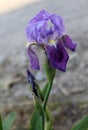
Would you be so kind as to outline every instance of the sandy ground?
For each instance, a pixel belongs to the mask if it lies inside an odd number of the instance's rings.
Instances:
[[[18,8],[26,5],[29,4],[39,1],[40,0],[1,0],[0,3],[0,14],[5,13]]]

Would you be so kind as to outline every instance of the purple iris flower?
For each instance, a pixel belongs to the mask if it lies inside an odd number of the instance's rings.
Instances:
[[[76,44],[72,42],[71,38],[67,35],[65,35],[65,28],[62,17],[55,14],[51,14],[45,11],[46,10],[41,10],[34,18],[30,20],[28,25],[26,29],[26,33],[28,38],[30,42],[30,43],[27,48],[27,52],[30,60],[32,70],[33,69],[40,69],[39,62],[38,58],[34,51],[31,49],[32,45],[36,45],[43,48],[45,51],[50,64],[52,67],[60,70],[65,71],[66,69],[67,62],[69,58],[68,54],[65,48],[67,48],[75,52]]]
[[[31,84],[33,93],[38,97],[39,97],[37,91],[36,85],[35,78],[31,72],[27,69],[27,74],[28,82]]]

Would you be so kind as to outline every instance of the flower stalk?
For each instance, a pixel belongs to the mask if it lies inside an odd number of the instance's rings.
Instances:
[[[48,84],[48,86],[45,97],[43,105],[44,111],[46,108],[46,107],[48,100],[52,87],[52,82]]]
[[[55,77],[56,69],[65,72],[66,70],[67,63],[69,59],[69,56],[67,51],[66,48],[70,49],[71,51],[75,51],[76,47],[76,45],[71,39],[69,35],[65,34],[65,28],[63,20],[64,19],[60,16],[55,14],[51,14],[45,11],[46,10],[41,10],[35,17],[30,20],[26,29],[26,31],[27,37],[30,43],[27,47],[27,51],[28,57],[30,61],[31,68],[34,70],[40,70],[39,58],[37,56],[35,52],[32,47],[33,46],[35,45],[40,48],[45,52],[45,62],[44,67],[45,69],[47,82],[42,91],[40,88],[40,87],[35,78],[28,69],[27,71],[28,81],[31,85],[31,89],[34,97],[34,104],[35,110],[32,118],[31,125],[32,127],[28,130],[52,130],[52,119],[50,113],[47,109],[47,105],[50,93],[52,89],[53,81]],[[33,125],[34,123],[35,125],[35,126]]]

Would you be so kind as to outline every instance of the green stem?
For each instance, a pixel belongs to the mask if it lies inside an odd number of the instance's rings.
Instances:
[[[42,130],[45,130],[45,119],[43,115],[42,118]]]
[[[46,105],[48,101],[48,99],[52,86],[53,81],[51,81],[48,85],[48,86],[44,100],[43,106],[44,110],[46,109]]]

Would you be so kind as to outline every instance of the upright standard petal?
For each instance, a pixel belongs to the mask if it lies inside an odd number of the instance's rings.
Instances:
[[[30,40],[28,41],[40,43],[45,43],[47,38],[48,41],[48,37],[51,37],[49,36],[55,33],[56,35],[57,33],[56,37],[61,38],[65,31],[65,28],[62,17],[55,14],[51,14],[45,11],[46,10],[41,10],[35,17],[31,19],[26,29],[27,38]]]
[[[62,38],[64,44],[66,48],[71,49],[69,50],[75,51],[77,44],[73,43],[71,39],[68,35],[64,35]]]
[[[26,29],[27,39],[28,37],[29,41],[40,43],[44,42],[43,41],[47,36],[46,30],[47,28],[47,22],[46,22],[49,18],[49,13],[44,10],[41,10],[35,17],[31,19]]]
[[[28,82],[31,84],[33,93],[38,97],[38,95],[36,87],[35,78],[29,70],[27,68],[27,74]]]
[[[46,52],[51,66],[62,71],[65,71],[66,69],[67,62],[69,58],[69,57],[62,43],[60,42],[62,41],[58,41],[57,45],[56,46],[50,45],[52,46],[46,46]]]
[[[38,58],[34,51],[31,49],[30,44],[29,47],[28,46],[27,51],[29,59],[31,66],[31,68],[35,70],[39,70],[40,69],[39,62]]]
[[[43,9],[36,15],[36,16],[29,21],[29,24],[35,24],[37,22],[44,20],[48,20],[48,19],[50,15],[48,12]]]
[[[26,29],[27,39],[28,37],[29,41],[33,42],[42,43],[44,38],[46,38],[47,34],[46,36],[46,30],[45,32],[46,28],[45,30],[47,24],[46,21],[40,21],[38,22],[37,22],[32,25],[28,25],[28,27]]]
[[[50,19],[54,26],[54,31],[57,31],[58,35],[58,37],[62,37],[63,33],[64,35],[65,29],[65,28],[62,17],[55,14],[52,14],[50,17]]]

